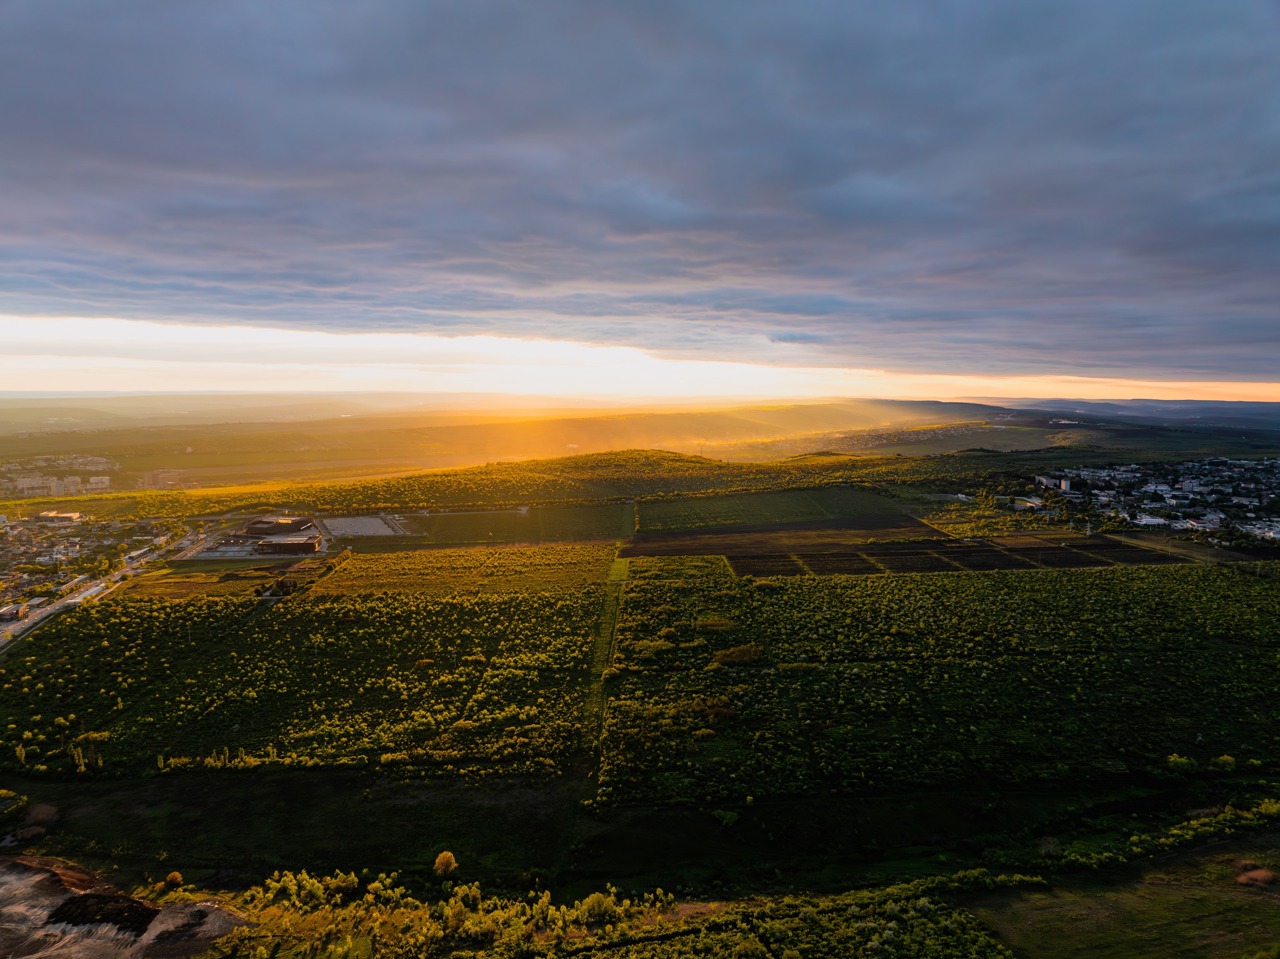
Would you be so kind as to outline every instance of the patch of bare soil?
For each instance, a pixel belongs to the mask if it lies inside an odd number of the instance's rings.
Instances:
[[[1235,880],[1237,884],[1255,888],[1265,888],[1273,884],[1278,877],[1276,873],[1271,870],[1263,868],[1252,862],[1242,860],[1236,862],[1236,875]]]

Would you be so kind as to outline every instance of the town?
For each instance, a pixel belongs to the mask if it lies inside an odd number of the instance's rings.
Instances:
[[[69,595],[92,585],[92,581],[154,557],[163,548],[187,531],[183,525],[169,520],[94,520],[74,512],[45,511],[28,520],[12,520],[0,515],[0,620],[17,620],[56,597]]]
[[[1218,458],[1176,463],[1138,464],[1098,468],[1066,468],[1035,476],[1035,484],[1074,506],[1140,527],[1158,527],[1204,534],[1217,539],[1280,541],[1280,459],[1243,460]],[[1047,496],[1030,496],[1017,499],[1017,507],[1040,509],[1053,507]]]
[[[0,644],[30,631],[43,620],[64,609],[99,598],[154,561],[178,559],[231,560],[313,554],[325,548],[323,538],[310,518],[269,516],[226,524],[215,522],[211,528],[169,520],[96,520],[80,513],[46,510],[28,519],[12,520],[0,515]]]
[[[119,465],[103,457],[69,455],[65,456],[42,456],[0,464],[0,495],[21,498],[73,496],[110,492],[119,482]]]

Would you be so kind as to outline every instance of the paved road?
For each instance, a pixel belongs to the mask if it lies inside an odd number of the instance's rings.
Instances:
[[[88,595],[98,598],[107,595],[120,584],[126,575],[139,572],[145,563],[158,559],[166,559],[171,561],[188,559],[206,550],[229,530],[238,525],[244,517],[239,514],[225,514],[208,522],[208,527],[204,533],[191,532],[148,557],[137,559],[104,577],[82,584],[75,592],[62,597],[32,612],[24,620],[0,624],[0,651],[13,640],[27,634],[43,622],[81,601]]]
[[[4,649],[11,641],[30,632],[43,622],[90,596],[100,598],[107,595],[123,581],[125,576],[139,572],[145,563],[177,552],[180,556],[194,545],[200,546],[204,538],[192,533],[179,539],[151,556],[137,559],[101,578],[84,583],[75,591],[31,612],[25,619],[15,622],[0,624],[0,650]]]

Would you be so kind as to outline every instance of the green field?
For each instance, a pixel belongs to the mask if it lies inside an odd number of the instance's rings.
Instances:
[[[73,770],[137,774],[158,768],[252,767],[259,764],[324,765],[411,764],[468,780],[498,772],[537,775],[553,772],[583,745],[583,698],[600,604],[599,589],[566,596],[528,594],[438,601],[401,596],[394,600],[339,599],[281,603],[267,610],[252,600],[122,601],[81,608],[42,630],[24,654],[7,658],[0,704],[10,729],[5,745],[15,771],[69,763]]]
[[[1227,567],[1181,567],[811,578],[755,582],[706,580],[631,582],[623,595],[602,745],[600,798],[624,802],[644,799],[710,801],[939,786],[959,782],[1076,783],[1119,775],[1158,775],[1174,752],[1206,765],[1220,754],[1271,765],[1280,755],[1280,737],[1268,722],[1280,636],[1273,582]]]
[[[609,544],[565,544],[552,546],[439,549],[381,554],[354,554],[333,573],[314,585],[311,596],[342,596],[387,593],[445,596],[457,593],[512,594],[549,591],[571,592],[606,579],[616,550]]]
[[[647,501],[639,505],[639,532],[660,532],[742,526],[762,526],[820,522],[826,520],[864,520],[874,528],[886,520],[905,519],[902,509],[892,501],[864,490],[838,486],[809,490],[793,490],[765,493]]]
[[[198,596],[252,596],[256,590],[266,589],[282,579],[289,579],[300,585],[310,584],[321,574],[323,566],[315,561],[265,563],[260,560],[246,561],[214,561],[210,562],[188,561],[166,564],[160,568],[142,573],[125,582],[116,592],[117,597],[142,598],[183,599]]]
[[[724,556],[708,555],[704,556],[636,556],[628,560],[628,578],[635,580],[678,580],[703,577],[732,578],[733,572]]]
[[[550,508],[535,507],[518,510],[417,514],[404,515],[401,523],[421,545],[458,545],[551,542],[573,540],[600,540],[630,537],[634,529],[634,506],[630,504],[604,504],[593,506]]]
[[[336,515],[363,513],[462,510],[506,510],[519,507],[597,505],[644,499],[789,490],[851,483],[864,487],[916,484],[933,491],[955,490],[957,483],[980,484],[990,478],[1018,476],[1041,468],[1041,458],[1032,458],[1025,464],[985,455],[931,458],[814,456],[769,463],[732,463],[654,450],[627,451],[515,462],[352,482],[259,483],[208,489],[120,493],[89,497],[8,501],[0,504],[7,515],[18,516],[49,509],[74,510],[95,516],[189,517],[279,510]]]
[[[1025,959],[1062,959],[1083,955],[1105,959],[1144,959],[1155,956],[1219,959],[1247,959],[1257,955],[1272,956],[1280,937],[1276,892],[1263,885],[1243,884],[1238,878],[1251,867],[1280,872],[1278,837],[1272,833],[1248,842],[1235,841],[1204,852],[1173,858],[1136,876],[1110,881],[1067,880],[1050,889],[1017,891],[979,898],[969,903],[978,916]]]
[[[353,556],[305,590],[280,602],[205,597],[171,602],[124,597],[69,612],[9,652],[0,675],[0,760],[11,769],[140,769],[155,761],[223,764],[291,755],[299,763],[379,762],[462,769],[556,767],[593,732],[581,724],[603,708],[598,779],[601,800],[724,801],[974,782],[1073,783],[1109,776],[1159,774],[1173,752],[1207,766],[1220,755],[1272,764],[1280,739],[1268,721],[1280,632],[1273,581],[1236,567],[1185,566],[762,580],[732,580],[718,559],[616,563],[608,545],[559,545]]]

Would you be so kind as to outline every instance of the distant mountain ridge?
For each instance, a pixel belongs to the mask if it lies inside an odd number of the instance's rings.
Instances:
[[[1168,425],[1184,423],[1206,426],[1236,426],[1260,429],[1280,430],[1280,402],[1274,403],[1249,401],[1151,400],[1142,399],[1103,401],[1087,401],[1064,399],[1027,399],[1007,402],[1022,408],[1121,418],[1130,422],[1138,419],[1155,424]]]

